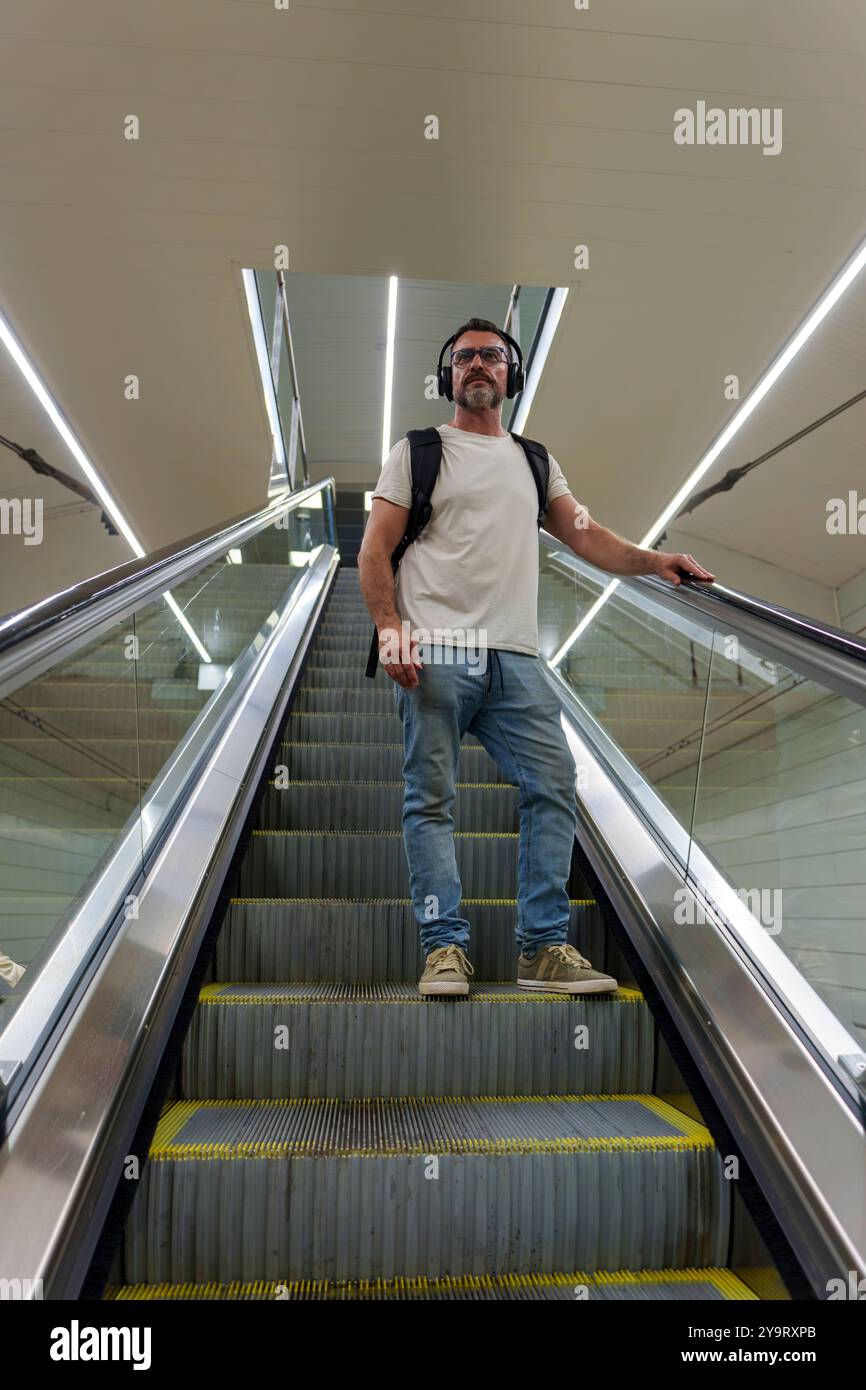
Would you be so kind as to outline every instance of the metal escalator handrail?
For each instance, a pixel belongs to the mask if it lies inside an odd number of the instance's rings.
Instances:
[[[171,588],[235,545],[273,524],[281,514],[298,508],[316,494],[330,488],[333,498],[335,481],[332,476],[295,492],[282,494],[256,512],[244,514],[94,576],[0,619],[0,686],[5,687],[12,676],[34,659],[37,643],[40,657],[54,645],[67,640],[74,628],[75,635],[95,629],[133,609],[149,597]],[[27,660],[22,660],[22,648],[27,647]]]
[[[862,700],[866,697],[866,643],[854,635],[797,612],[715,582],[707,584],[685,579],[678,588],[654,576],[615,576],[619,583],[634,591],[652,594],[653,598],[674,611],[689,609],[710,620],[713,627],[736,632],[747,640],[769,646],[795,669],[805,665],[810,676],[820,673],[834,688],[847,687],[851,698]],[[612,576],[578,557],[548,533],[542,531],[542,540],[548,549],[563,552],[569,564],[605,584],[611,583]]]
[[[637,582],[650,587],[664,597],[694,607],[703,613],[713,616],[720,609],[733,609],[758,621],[771,624],[786,631],[850,657],[855,661],[866,663],[866,644],[854,635],[820,622],[797,612],[730,588],[717,582],[706,584],[686,579],[679,588],[673,588],[655,576],[637,577]]]

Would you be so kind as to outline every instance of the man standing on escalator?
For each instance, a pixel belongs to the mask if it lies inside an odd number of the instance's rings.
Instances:
[[[579,994],[613,991],[617,981],[598,971],[567,940],[569,917],[568,883],[576,824],[575,765],[560,722],[559,702],[537,654],[538,498],[526,451],[501,424],[502,404],[519,382],[519,346],[489,320],[471,319],[450,339],[450,366],[439,382],[456,407],[450,423],[439,427],[441,455],[429,523],[405,552],[395,578],[390,559],[407,528],[413,494],[409,439],[399,440],[383,465],[358,559],[361,587],[378,632],[380,659],[391,679],[404,733],[404,839],[413,905],[426,961],[418,990],[425,995],[467,995],[473,969],[468,958],[470,923],[459,913],[462,893],[453,840],[453,807],[460,741],[465,732],[476,736],[519,792],[518,986],[524,989]],[[681,570],[702,581],[714,578],[690,556],[638,548],[597,523],[573,496],[556,460],[549,456],[544,529],[590,563],[615,575],[656,574],[678,585]]]

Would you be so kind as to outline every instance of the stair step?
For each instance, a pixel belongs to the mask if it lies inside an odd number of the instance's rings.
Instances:
[[[280,766],[287,769],[287,775],[294,780],[351,780],[392,782],[401,778],[404,757],[402,743],[394,742],[355,744],[348,742],[324,742],[304,741],[283,743],[280,747]],[[506,782],[506,777],[486,750],[479,746],[462,744],[459,750],[457,780],[461,783],[475,783]]]
[[[393,682],[379,665],[374,678],[365,677],[363,667],[359,665],[337,666],[315,662],[312,655],[304,669],[299,691],[317,689],[339,690],[364,688],[373,691],[387,693],[393,701]]]
[[[292,708],[298,713],[374,713],[385,715],[394,714],[394,701],[393,690],[368,680],[365,686],[341,686],[337,688],[311,686],[303,682],[297,692]]]
[[[314,650],[317,656],[334,652],[354,653],[358,656],[369,647],[372,634],[373,625],[370,621],[369,630],[359,630],[359,624],[355,627],[353,633],[332,635],[317,633],[314,643]]]
[[[366,659],[372,636],[372,623],[369,632],[365,637],[363,644],[359,644],[355,650],[342,649],[336,650],[322,650],[316,647],[312,650],[305,671],[311,668],[318,670],[329,668],[351,668],[353,676],[352,685],[365,678],[364,673],[366,665]],[[392,684],[391,680],[382,672],[383,678]]]
[[[238,877],[238,897],[276,897],[290,888],[292,896],[317,897],[399,897],[408,894],[408,870],[401,831],[352,831],[254,830]],[[464,893],[472,897],[516,896],[517,885],[518,834],[463,832],[454,835],[457,862]]]
[[[419,997],[415,984],[212,984],[202,988],[183,1049],[181,1090],[187,1099],[239,1099],[293,1097],[495,1096],[520,1094],[631,1093],[647,1091],[652,1085],[655,1048],[652,1017],[640,993],[626,988],[612,995],[575,997],[523,991],[515,984],[474,982],[467,998],[447,1000]]]
[[[372,713],[349,711],[342,713],[319,713],[293,710],[285,726],[285,738],[291,742],[307,741],[363,744],[395,742],[402,739],[402,724],[396,712],[380,715]],[[462,742],[465,747],[480,747],[479,739],[467,733]]]
[[[220,1101],[170,1103],[161,1117],[126,1230],[126,1278],[133,1283],[323,1279],[342,1280],[546,1273],[577,1267],[592,1272],[614,1269],[720,1266],[726,1256],[731,1185],[723,1177],[720,1157],[706,1128],[651,1095],[479,1099]]]
[[[404,787],[403,781],[362,783],[355,780],[291,781],[279,788],[272,780],[264,795],[259,816],[259,827],[265,829],[400,830],[402,822]],[[505,782],[485,784],[457,784],[454,808],[454,824],[457,831],[481,831],[514,832],[518,827],[518,788]]]
[[[276,982],[417,983],[424,965],[417,925],[409,897],[363,901],[345,898],[279,898],[235,898],[230,902],[214,953],[214,969],[218,980],[270,983]],[[505,980],[515,975],[517,902],[513,899],[473,899],[465,895],[461,904],[471,925],[470,957],[479,978]],[[595,903],[587,899],[571,900],[568,940],[600,969],[605,969],[605,923]]]

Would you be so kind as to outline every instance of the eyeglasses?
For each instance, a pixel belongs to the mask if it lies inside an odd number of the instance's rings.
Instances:
[[[462,348],[452,352],[451,357],[452,366],[464,367],[471,363],[477,354],[486,365],[493,366],[497,365],[501,362],[508,362],[507,350],[502,346],[485,346],[478,348]]]

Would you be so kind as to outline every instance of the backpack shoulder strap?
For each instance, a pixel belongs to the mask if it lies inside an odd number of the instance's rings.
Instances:
[[[411,430],[407,432],[410,448],[412,487],[412,495],[408,520],[403,536],[391,555],[392,570],[395,575],[406,550],[418,537],[432,517],[431,497],[438,477],[442,454],[442,442],[440,432],[434,427],[425,429]],[[378,633],[374,627],[365,675],[370,678],[375,677],[378,660]]]
[[[523,450],[535,481],[539,504],[537,523],[541,528],[547,509],[547,495],[550,469],[548,449],[542,444],[511,432],[514,440]]]
[[[431,497],[439,474],[442,455],[442,442],[440,432],[434,427],[406,432],[410,447],[412,486],[412,498],[406,531],[391,556],[392,568],[395,573],[405,551],[419,536],[432,517]]]

